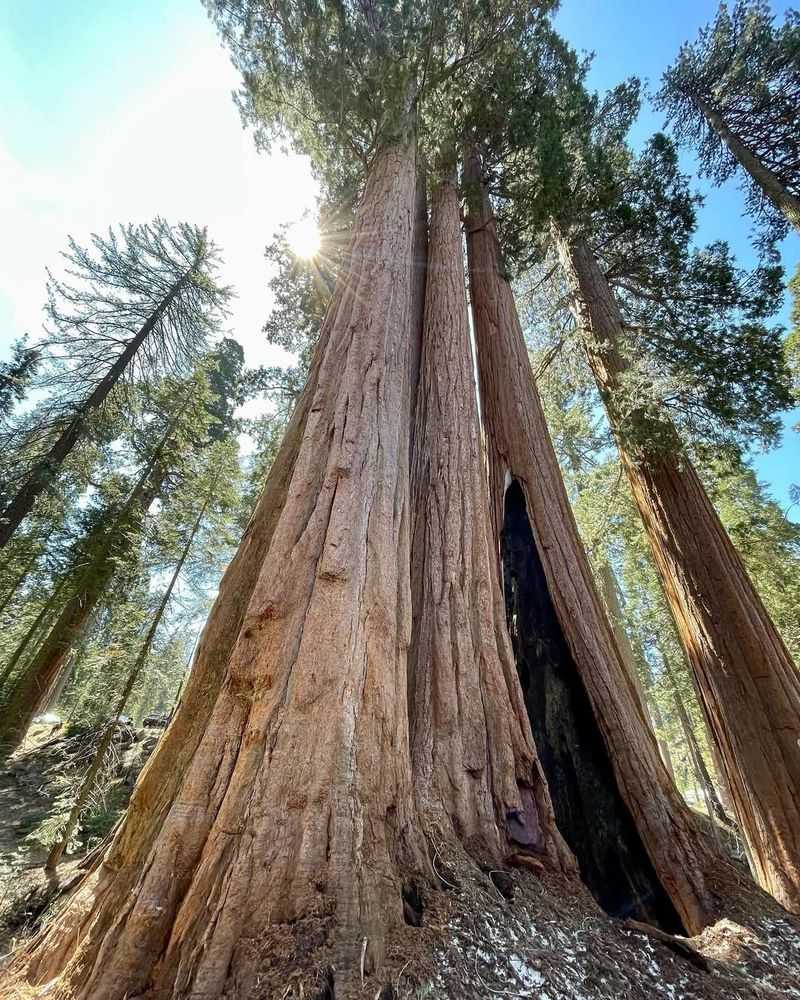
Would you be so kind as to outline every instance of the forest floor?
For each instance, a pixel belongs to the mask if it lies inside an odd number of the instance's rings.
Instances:
[[[376,1000],[491,1000],[502,997],[532,1000],[800,1000],[800,922],[752,885],[747,888],[740,869],[721,862],[716,895],[729,901],[725,918],[694,938],[676,940],[690,947],[682,953],[652,934],[632,927],[603,913],[580,882],[537,867],[535,871],[511,867],[499,872],[482,872],[467,860],[451,858],[438,861],[447,875],[440,886],[423,891],[424,909],[421,927],[405,926],[391,941],[382,978],[317,994],[323,998]],[[80,741],[40,727],[0,774],[0,955],[33,933],[46,911],[81,875],[83,866],[125,806],[135,779],[158,739],[160,730],[129,730],[120,734],[104,783],[105,794],[95,802],[75,844],[53,879],[45,876],[46,841],[71,802],[79,774],[86,768],[95,736],[86,733]],[[315,995],[300,989],[299,967],[307,966],[308,953],[299,953],[288,937],[285,948],[266,955],[258,1000],[294,1000]]]
[[[69,812],[102,730],[65,736],[56,725],[34,724],[24,744],[0,771],[0,956],[19,938],[24,937],[35,926],[44,907],[59,887],[69,880],[89,851],[99,844],[124,810],[139,772],[157,743],[161,730],[118,727],[95,793],[55,877],[47,878],[43,871],[49,848]]]

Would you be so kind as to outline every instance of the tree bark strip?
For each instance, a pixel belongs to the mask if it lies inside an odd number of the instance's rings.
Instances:
[[[690,933],[697,932],[713,918],[714,907],[703,876],[711,857],[664,767],[594,583],[560,473],[532,375],[511,287],[504,278],[490,202],[481,180],[479,159],[471,154],[464,167],[470,201],[467,234],[471,294],[488,451],[494,532],[498,543],[502,529],[505,491],[508,481],[517,480],[524,492],[529,520],[560,626],[581,676],[610,755],[619,786],[661,882]]]
[[[749,846],[761,885],[792,912],[800,911],[800,676],[687,456],[681,454],[676,430],[663,419],[658,426],[673,438],[674,450],[654,453],[641,446],[629,447],[622,426],[624,418],[614,403],[627,365],[624,355],[624,331],[620,311],[603,273],[585,240],[559,238],[559,254],[572,291],[577,322],[583,333],[588,358],[618,440],[621,459],[643,522],[685,654],[692,668],[709,728],[718,745],[736,816]]]
[[[433,192],[421,374],[417,408],[412,483],[412,646],[409,660],[412,764],[416,800],[426,829],[445,839],[458,839],[477,860],[501,862],[513,846],[549,856],[552,866],[575,871],[575,862],[558,833],[545,780],[536,753],[507,632],[497,562],[492,553],[491,532],[464,281],[459,195],[454,178],[445,178]]]

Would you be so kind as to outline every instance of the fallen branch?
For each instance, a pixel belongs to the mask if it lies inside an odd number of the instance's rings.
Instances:
[[[674,952],[705,972],[711,972],[711,965],[705,957],[685,940],[677,937],[648,924],[631,919],[627,919],[622,923],[626,929],[646,935],[661,943]]]

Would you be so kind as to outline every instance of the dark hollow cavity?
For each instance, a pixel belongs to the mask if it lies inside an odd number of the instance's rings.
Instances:
[[[412,883],[405,883],[402,888],[403,911],[405,923],[411,926],[418,927],[422,926],[423,903],[421,895],[417,886]]]
[[[587,693],[556,616],[528,518],[524,493],[515,480],[505,492],[503,537],[501,543],[507,620],[524,697],[538,753],[549,785],[558,828],[576,857],[583,881],[602,908],[612,917],[631,918],[654,924],[671,933],[685,933],[681,920],[660,882],[617,785],[612,765]]]

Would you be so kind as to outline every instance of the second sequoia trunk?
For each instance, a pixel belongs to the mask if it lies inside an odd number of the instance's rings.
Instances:
[[[800,676],[713,507],[691,462],[681,453],[675,429],[665,419],[660,422],[661,439],[668,434],[674,442],[673,450],[649,451],[645,446],[629,446],[624,430],[624,419],[614,404],[627,364],[624,354],[624,330],[619,307],[594,255],[584,240],[559,237],[559,254],[573,294],[575,314],[585,339],[587,355],[620,446],[620,454],[688,660],[692,667],[707,722],[718,746],[734,807],[761,884],[789,909],[800,913]]]
[[[547,787],[536,755],[507,632],[491,534],[465,291],[458,190],[453,178],[440,182],[433,193],[421,371],[416,418],[412,487],[412,601],[414,612],[409,669],[412,761],[416,802],[427,833],[438,840],[456,837],[477,860],[499,862],[511,847],[548,856],[553,865],[572,869],[573,863],[556,830]]]
[[[641,887],[643,878],[660,902],[650,915],[653,920],[664,914],[662,889],[687,930],[695,933],[713,918],[715,910],[704,876],[714,864],[662,762],[592,578],[592,572],[580,540],[534,383],[511,288],[503,273],[490,202],[482,182],[478,157],[468,156],[465,173],[470,203],[467,232],[471,292],[482,402],[488,449],[493,524],[498,547],[506,526],[506,544],[522,547],[524,558],[517,569],[541,597],[517,623],[531,629],[541,628],[551,635],[550,656],[519,663],[520,670],[549,670],[554,684],[562,677],[565,702],[576,724],[597,727],[596,752],[604,757],[602,781],[608,784],[608,832],[618,823],[627,829],[631,845],[628,855],[638,869],[630,881]],[[562,821],[556,804],[556,820],[573,850],[586,842],[586,813],[573,822],[566,802]],[[528,704],[535,733],[538,724],[552,739],[558,740],[559,719],[542,717],[543,706],[530,697]],[[509,540],[506,516],[510,513],[521,526]],[[564,765],[574,768],[580,779],[581,762],[578,755]],[[515,507],[508,512],[506,493],[511,488]],[[578,856],[582,870],[593,863]],[[629,904],[646,905],[646,900],[628,899]],[[566,827],[574,825],[572,841]],[[537,653],[535,642],[528,652]]]

